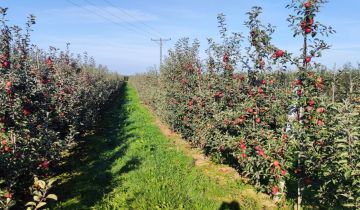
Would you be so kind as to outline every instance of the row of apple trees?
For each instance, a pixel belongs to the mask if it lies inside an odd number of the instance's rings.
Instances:
[[[18,203],[17,208],[21,208],[19,205],[31,200],[28,204],[28,209],[39,209],[46,204],[47,199],[57,200],[56,195],[48,194],[48,189],[51,184],[44,181],[51,177],[62,157],[67,150],[74,146],[76,137],[83,134],[94,126],[98,119],[101,108],[111,100],[119,90],[122,84],[122,77],[114,73],[109,72],[105,67],[96,67],[94,61],[85,55],[81,57],[74,58],[68,50],[62,51],[52,48],[48,51],[41,50],[31,44],[30,39],[31,26],[35,23],[34,17],[30,16],[25,29],[15,26],[9,26],[6,20],[7,8],[0,8],[1,21],[0,44],[0,151],[0,209],[8,209]],[[33,192],[28,191],[30,186]]]
[[[299,37],[303,42],[298,55],[276,47],[272,42],[275,30],[271,24],[264,24],[260,21],[261,7],[255,7],[247,13],[248,19],[245,23],[249,31],[245,34],[239,33],[228,34],[224,15],[218,15],[221,43],[208,38],[207,60],[201,60],[199,54],[200,43],[196,40],[191,44],[188,38],[181,39],[169,53],[159,73],[153,71],[132,77],[130,81],[136,87],[142,99],[173,129],[194,145],[200,147],[216,161],[230,164],[259,189],[272,195],[280,204],[287,199],[295,200],[294,206],[309,205],[330,208],[343,208],[356,209],[360,208],[360,154],[359,130],[360,126],[359,105],[359,69],[346,66],[341,72],[328,70],[318,63],[317,59],[322,56],[322,51],[330,48],[322,38],[335,32],[332,28],[321,24],[317,19],[317,15],[326,1],[322,0],[299,1],[293,0],[286,6],[293,11],[288,18],[289,24],[294,33],[294,37]]]

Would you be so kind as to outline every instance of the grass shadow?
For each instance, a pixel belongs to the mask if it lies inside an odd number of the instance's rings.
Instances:
[[[231,202],[223,202],[219,208],[219,210],[240,210],[240,205],[237,201],[233,201]]]
[[[81,139],[77,147],[72,150],[70,156],[63,162],[65,163],[61,168],[62,171],[59,177],[61,181],[53,192],[58,195],[60,204],[55,208],[62,209],[88,209],[103,198],[103,196],[112,191],[114,184],[114,176],[111,172],[112,166],[117,159],[125,155],[130,141],[136,137],[131,132],[131,126],[132,122],[128,120],[128,112],[126,108],[127,99],[126,90],[127,88],[125,84],[119,95],[115,99],[111,106],[104,110],[103,117],[98,124],[96,133],[85,137]],[[126,173],[137,168],[141,163],[140,159],[135,158],[128,161],[125,166],[121,169],[119,173]]]
[[[118,175],[120,174],[124,174],[134,170],[138,169],[139,165],[140,167],[141,161],[138,157],[133,157],[128,161],[127,161],[123,167],[119,170]]]

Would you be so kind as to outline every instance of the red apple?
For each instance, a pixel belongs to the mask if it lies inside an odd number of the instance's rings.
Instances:
[[[300,27],[301,25],[301,29],[305,30],[306,26],[307,28],[307,23],[303,21],[302,20]]]
[[[319,126],[323,126],[325,124],[323,120],[319,119],[316,121],[316,124]]]
[[[243,118],[239,118],[238,120],[238,124],[243,124],[245,122],[245,118],[241,117]]]
[[[284,51],[280,50],[277,50],[275,54],[276,54],[277,57],[281,57],[284,56]]]
[[[5,152],[9,152],[10,150],[11,149],[7,146],[4,146],[3,151]]]
[[[312,18],[308,18],[307,21],[308,26],[309,25],[313,25],[314,23],[314,19]]]
[[[317,108],[316,112],[319,113],[324,113],[326,111],[324,107],[320,107],[318,108]]]
[[[11,81],[7,81],[5,87],[6,90],[10,90],[12,86],[12,82]]]
[[[225,51],[223,58],[223,62],[227,63],[229,60],[229,54],[226,52]]]
[[[259,87],[258,89],[258,93],[261,94],[265,93],[264,92],[263,88]]]
[[[4,197],[7,198],[12,199],[13,195],[12,193],[8,192],[4,194]]]
[[[49,167],[49,161],[48,160],[44,160],[41,164],[41,167],[45,169],[48,169]]]
[[[50,68],[53,64],[53,62],[51,58],[52,57],[48,57],[46,61],[47,64]]]
[[[312,6],[311,2],[306,2],[305,4],[304,2],[304,7],[308,9],[308,8],[312,7]]]
[[[318,77],[316,80],[316,83],[321,84],[325,83],[324,82],[323,78],[322,77]]]
[[[302,95],[302,90],[300,89],[297,90],[297,95],[300,96]]]
[[[277,195],[279,192],[279,188],[276,186],[275,185],[272,189],[272,193],[273,195]]]
[[[30,109],[26,108],[23,108],[22,113],[26,116],[30,115],[31,113]]]
[[[6,144],[7,146],[7,141],[6,140],[2,140],[1,143],[1,145],[5,146]]]
[[[276,168],[280,167],[280,165],[279,161],[275,160],[273,163],[273,164]]]
[[[310,101],[309,99],[308,105],[313,107],[315,105],[315,101],[311,99]]]
[[[9,68],[10,66],[10,62],[6,60],[2,62],[2,67],[5,68]]]
[[[265,155],[264,151],[263,150],[259,150],[257,153],[261,156],[264,157]]]
[[[311,112],[314,108],[311,106],[307,106],[306,108],[307,112]]]
[[[225,146],[223,145],[222,144],[219,148],[220,153],[221,152],[225,151]]]

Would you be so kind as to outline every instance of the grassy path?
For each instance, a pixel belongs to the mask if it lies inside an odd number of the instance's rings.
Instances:
[[[102,209],[187,209],[191,210],[202,209],[272,209],[271,205],[266,205],[271,202],[258,195],[251,189],[237,180],[224,176],[219,172],[206,173],[203,168],[196,166],[192,157],[178,150],[177,146],[161,132],[150,112],[141,104],[135,90],[127,85],[123,90],[122,95],[106,113],[96,134],[84,137],[84,143],[77,148],[69,158],[63,166],[64,172],[58,177],[62,180],[56,190],[60,200],[55,209]]]

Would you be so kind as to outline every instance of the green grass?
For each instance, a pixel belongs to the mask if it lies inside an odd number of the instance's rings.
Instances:
[[[110,209],[189,209],[193,210],[200,209],[262,209],[262,201],[257,198],[256,193],[249,193],[252,189],[238,181],[216,174],[211,176],[206,174],[203,170],[195,166],[192,158],[179,151],[154,123],[152,115],[140,102],[135,90],[130,86],[126,84],[121,95],[105,113],[98,130],[95,134],[84,138],[82,143],[75,150],[62,167],[63,173],[58,177],[61,181],[55,190],[60,200],[54,209],[99,209],[103,210]]]

